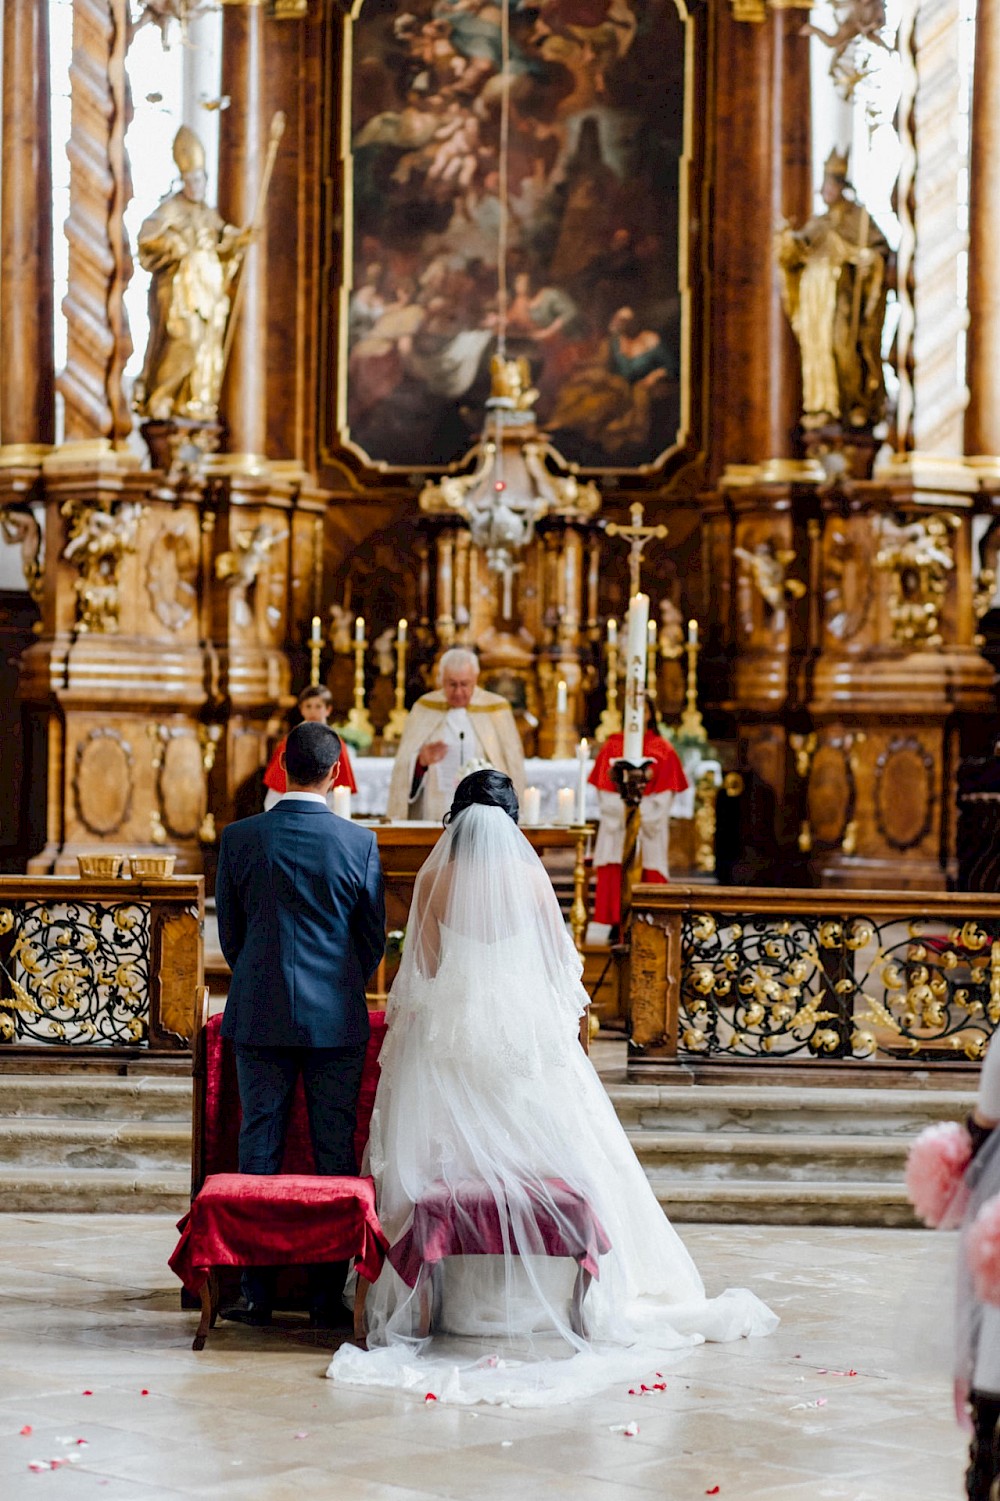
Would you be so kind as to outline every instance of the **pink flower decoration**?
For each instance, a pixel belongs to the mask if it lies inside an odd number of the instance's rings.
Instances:
[[[908,1196],[919,1217],[931,1228],[953,1228],[961,1217],[967,1198],[962,1179],[972,1156],[971,1141],[966,1126],[953,1122],[943,1122],[925,1128],[911,1146],[906,1165],[905,1184]]]
[[[968,1233],[967,1253],[977,1295],[981,1300],[991,1304],[1000,1305],[1000,1194],[986,1201],[978,1213]]]

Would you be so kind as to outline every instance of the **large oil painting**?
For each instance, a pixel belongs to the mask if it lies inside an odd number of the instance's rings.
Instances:
[[[507,351],[531,361],[539,423],[567,461],[589,468],[621,469],[651,464],[678,440],[683,323],[678,271],[679,177],[684,128],[685,26],[676,0],[522,0],[511,5],[509,31]],[[350,247],[342,397],[350,442],[376,464],[416,468],[446,466],[462,458],[481,430],[497,333],[501,194],[499,147],[504,83],[501,10],[494,0],[364,0],[352,23],[349,110]]]

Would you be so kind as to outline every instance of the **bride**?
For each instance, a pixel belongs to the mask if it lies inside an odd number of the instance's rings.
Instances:
[[[366,1165],[375,1178],[380,1218],[391,1248],[382,1274],[367,1296],[368,1350],[344,1344],[326,1373],[340,1383],[403,1387],[452,1401],[541,1405],[590,1394],[620,1379],[642,1380],[674,1352],[700,1342],[768,1334],[779,1320],[752,1292],[734,1288],[710,1300],[689,1254],[663,1214],[595,1070],[578,1043],[578,1025],[586,1000],[580,964],[544,867],[517,826],[518,804],[509,777],[491,769],[472,772],[459,784],[443,835],[417,877],[403,959],[388,1001],[387,1026]]]

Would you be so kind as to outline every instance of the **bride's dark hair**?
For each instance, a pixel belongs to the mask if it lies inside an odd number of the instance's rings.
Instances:
[[[470,773],[460,781],[456,790],[451,808],[443,820],[447,826],[460,814],[473,805],[499,807],[517,824],[519,816],[519,804],[510,776],[491,768],[487,768]]]

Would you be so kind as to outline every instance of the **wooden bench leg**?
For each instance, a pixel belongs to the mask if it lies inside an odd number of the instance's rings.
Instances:
[[[583,1265],[579,1263],[572,1296],[570,1312],[570,1322],[573,1332],[583,1339],[587,1339],[588,1335],[584,1315],[584,1302],[592,1280],[590,1272],[585,1269]]]
[[[359,1275],[356,1280],[356,1284],[353,1317],[354,1321],[353,1330],[354,1342],[362,1349],[366,1348],[366,1321],[365,1312],[368,1293],[370,1285],[367,1280]]]
[[[215,1325],[218,1312],[217,1282],[214,1274],[210,1274],[200,1292],[201,1310],[200,1319],[191,1350],[200,1351],[204,1348],[209,1330]]]

